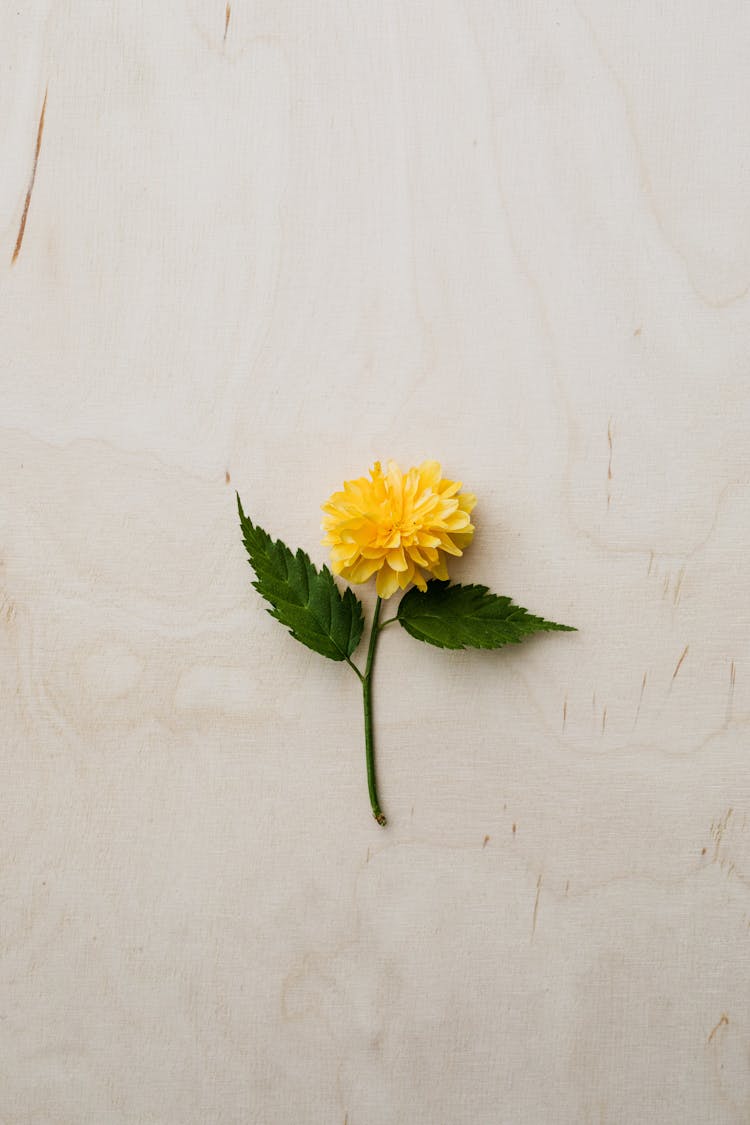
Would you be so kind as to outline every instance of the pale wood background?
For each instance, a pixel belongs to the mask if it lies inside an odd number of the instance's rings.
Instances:
[[[0,13],[0,224],[2,781],[0,789],[0,1119],[3,1125],[464,1125],[741,1124],[750,1120],[750,880],[748,507],[750,391],[750,13],[744,2],[397,2],[20,0]],[[321,561],[319,505],[341,481],[392,455],[405,464],[433,456],[478,495],[476,544],[453,572],[512,595],[533,610],[580,626],[501,654],[442,654],[391,628],[383,637],[376,691],[381,794],[392,825],[380,831],[367,809],[358,686],[348,670],[307,653],[262,611],[237,535],[234,487],[255,519]]]

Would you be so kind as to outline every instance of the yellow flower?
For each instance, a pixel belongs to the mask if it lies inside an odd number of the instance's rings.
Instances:
[[[351,583],[363,583],[377,572],[376,588],[379,597],[388,598],[399,588],[404,588],[413,582],[422,590],[426,589],[425,573],[445,581],[448,577],[444,555],[460,556],[471,541],[474,531],[469,516],[477,501],[471,493],[459,493],[463,483],[442,479],[440,463],[429,460],[403,473],[395,462],[389,460],[385,474],[377,461],[370,471],[370,480],[365,477],[345,482],[342,490],[334,493],[322,507],[326,515],[321,528],[327,533],[323,543],[331,547],[332,571]]]

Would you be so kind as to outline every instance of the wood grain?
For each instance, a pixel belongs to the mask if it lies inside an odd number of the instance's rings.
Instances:
[[[748,586],[750,166],[747,156],[750,30],[744,5],[575,5],[203,3],[135,6],[110,0],[99,5],[28,5],[0,15],[3,262],[0,269],[2,538],[0,542],[0,689],[3,713],[0,878],[0,1121],[57,1125],[284,1125],[291,1121],[379,1124],[737,1125],[750,1119],[750,835]],[[349,671],[308,653],[269,618],[252,588],[235,517],[234,488],[260,524],[322,561],[319,503],[376,458],[436,459],[478,497],[476,542],[452,571],[579,629],[495,654],[430,651],[393,627],[383,635],[375,691],[380,788],[390,827],[383,833],[368,814],[358,684]]]

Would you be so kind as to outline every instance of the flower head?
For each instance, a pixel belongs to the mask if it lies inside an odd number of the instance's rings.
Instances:
[[[335,492],[321,508],[326,514],[321,528],[327,533],[323,543],[331,547],[332,571],[352,583],[362,583],[377,573],[376,587],[379,597],[386,598],[413,582],[421,591],[426,589],[425,573],[443,580],[448,578],[445,555],[460,556],[471,541],[474,531],[469,515],[477,501],[471,493],[460,493],[462,483],[443,479],[439,462],[426,461],[404,473],[394,461],[389,461],[385,473],[377,461],[370,471],[370,479],[363,477],[344,483],[342,491]]]

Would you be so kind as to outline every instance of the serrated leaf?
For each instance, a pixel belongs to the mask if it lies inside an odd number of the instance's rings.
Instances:
[[[280,540],[273,540],[267,532],[253,523],[244,513],[238,494],[238,508],[244,544],[256,576],[253,586],[270,604],[269,613],[289,629],[293,637],[311,649],[335,661],[345,661],[356,649],[363,632],[362,606],[349,587],[341,594],[329,569],[324,566],[318,570],[304,551],[293,552]]]
[[[424,593],[413,587],[404,597],[399,606],[397,616],[403,628],[415,638],[441,648],[458,649],[469,647],[496,649],[508,643],[517,643],[527,636],[539,631],[575,631],[574,627],[558,624],[530,614],[522,607],[514,604],[511,599],[490,593],[486,586],[453,584],[445,581],[431,580]]]

